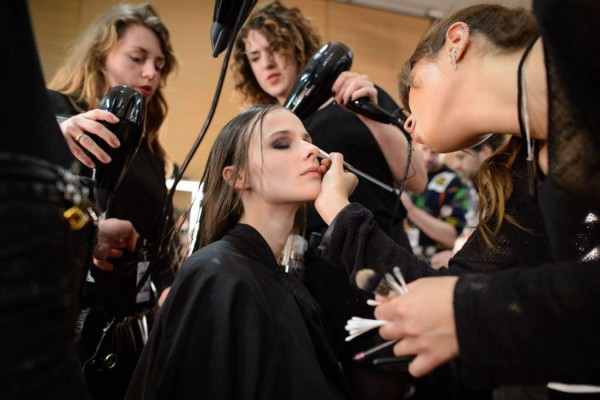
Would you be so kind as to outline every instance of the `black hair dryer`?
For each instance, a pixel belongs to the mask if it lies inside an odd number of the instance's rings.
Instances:
[[[343,72],[350,69],[352,63],[353,55],[349,48],[340,42],[329,42],[322,47],[307,63],[303,70],[299,75],[293,88],[284,103],[284,107],[295,113],[302,121],[319,108],[325,101],[332,97],[332,86],[339,75]]]
[[[96,204],[102,212],[109,214],[109,201],[117,189],[139,148],[143,134],[146,108],[145,99],[138,91],[125,86],[117,86],[110,89],[100,102],[99,108],[112,113],[119,118],[119,123],[111,124],[103,121],[102,124],[117,136],[121,144],[119,148],[112,148],[102,139],[94,135],[89,135],[112,159],[110,163],[105,164],[95,160],[96,167],[93,173],[95,184],[94,192]]]

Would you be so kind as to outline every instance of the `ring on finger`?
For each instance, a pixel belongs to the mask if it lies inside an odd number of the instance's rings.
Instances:
[[[84,135],[84,133],[80,133],[75,139],[75,142],[79,143],[79,142]]]

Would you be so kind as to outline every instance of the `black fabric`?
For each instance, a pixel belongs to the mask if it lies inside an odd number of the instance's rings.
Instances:
[[[316,303],[301,284],[281,270],[265,240],[255,229],[247,225],[238,225],[222,239],[195,252],[184,264],[177,276],[136,370],[127,395],[127,399],[209,399],[337,399],[350,397],[345,381],[329,345]]]
[[[93,223],[77,231],[71,230],[61,214],[74,204],[66,199],[60,185],[62,180],[56,151],[66,150],[66,145],[48,104],[26,1],[12,0],[4,2],[0,18],[0,44],[3,56],[0,71],[6,79],[2,86],[3,106],[0,115],[0,131],[3,137],[0,152],[0,312],[0,360],[0,399],[46,399],[50,398],[87,399],[75,351],[73,333],[83,275],[95,234]]]
[[[513,269],[486,276],[467,275],[459,279],[454,294],[455,314],[463,372],[471,384],[482,386],[492,386],[502,384],[542,384],[552,380],[568,383],[600,383],[600,367],[597,362],[600,351],[598,336],[600,329],[600,303],[597,299],[600,288],[600,261],[584,263],[567,262],[553,265],[547,264],[531,269]]]
[[[85,391],[75,350],[73,335],[83,279],[91,254],[95,229],[91,222],[80,230],[71,230],[62,213],[74,205],[65,199],[63,193],[59,188],[60,177],[52,166],[31,161],[15,163],[7,153],[0,153],[0,241],[2,245],[0,252],[0,338],[2,345],[0,356],[3,361],[0,371],[0,399],[88,398]]]
[[[3,59],[0,68],[0,72],[6,79],[2,86],[3,111],[0,115],[0,127],[3,137],[1,151],[27,155],[45,160],[68,168],[70,163],[60,163],[65,160],[60,156],[68,152],[67,146],[49,106],[45,91],[45,86],[29,17],[29,13],[26,1],[11,0],[3,4],[3,11],[0,16],[0,37]]]
[[[534,0],[534,9],[542,35],[546,60],[549,103],[549,162],[550,174],[561,189],[579,198],[577,203],[597,208],[600,203],[600,121],[597,114],[600,107],[600,77],[598,73],[600,66],[600,56],[596,51],[600,42],[600,36],[595,29],[600,15],[600,3],[593,0],[579,0],[570,5],[557,0]]]

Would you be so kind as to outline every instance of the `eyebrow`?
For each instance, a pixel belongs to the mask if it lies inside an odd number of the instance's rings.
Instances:
[[[278,135],[287,135],[287,136],[291,135],[295,135],[295,133],[287,129],[283,129],[285,130],[279,130],[271,133],[266,136],[267,139]],[[304,131],[302,134],[303,139],[304,138],[309,138],[312,143],[312,138],[310,134],[308,132]]]

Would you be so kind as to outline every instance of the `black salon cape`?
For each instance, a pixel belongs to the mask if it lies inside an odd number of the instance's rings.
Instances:
[[[177,276],[130,384],[127,399],[337,399],[350,398],[347,386],[329,345],[315,302],[302,285],[280,269],[267,243],[253,227],[239,224],[222,239],[199,250],[188,259]]]

